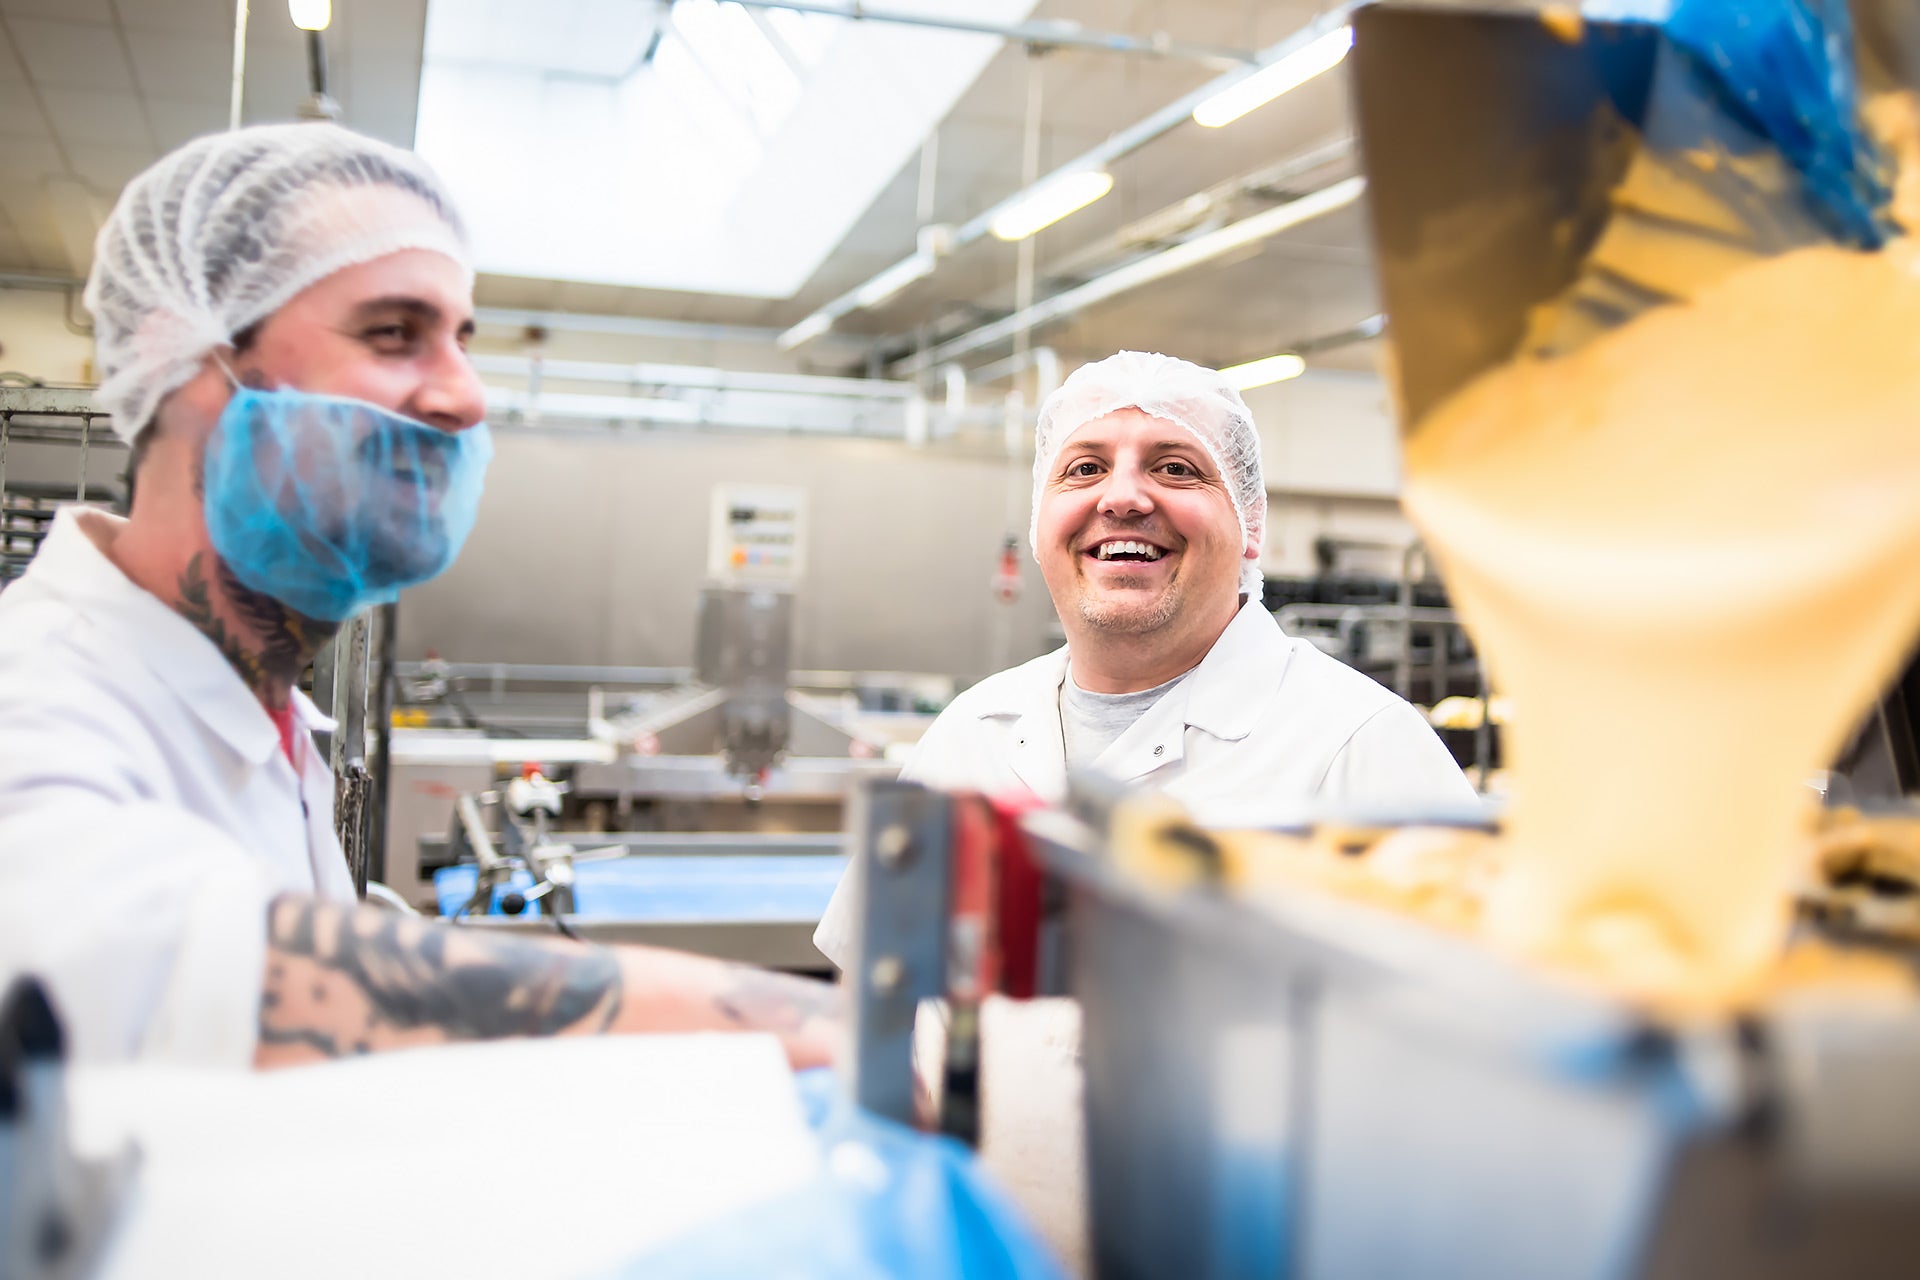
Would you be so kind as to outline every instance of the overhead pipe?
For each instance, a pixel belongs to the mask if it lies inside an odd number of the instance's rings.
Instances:
[[[913,376],[929,368],[1014,337],[1018,333],[1068,316],[1096,303],[1166,277],[1357,202],[1365,190],[1365,179],[1353,177],[1129,264],[900,361],[894,368],[900,376]]]
[[[1196,107],[1248,76],[1303,49],[1344,24],[1362,0],[1349,0],[1333,7],[1300,30],[1261,51],[1253,62],[1222,74],[1018,190],[965,223],[953,229],[943,251],[948,255],[985,237],[998,216],[1027,199],[1037,189],[1073,173],[1105,168],[1188,121]],[[862,307],[861,296],[867,293],[874,280],[891,272],[908,270],[921,251],[916,252],[824,305],[780,336],[782,349],[792,349],[826,334],[840,318]]]
[[[1240,48],[1175,40],[1163,31],[1144,37],[1129,34],[1086,30],[1077,23],[1057,21],[1032,21],[1008,24],[876,8],[858,2],[836,5],[798,0],[734,0],[744,8],[783,10],[800,13],[991,36],[1032,46],[1072,48],[1154,57],[1197,60],[1216,67],[1244,68],[1258,60],[1254,52]]]
[[[630,316],[491,307],[479,307],[474,314],[476,324],[514,329],[536,327],[558,331],[599,333],[666,340],[765,346],[773,344],[782,331],[769,327],[742,326]],[[867,343],[833,334],[826,340],[840,345],[864,349]]]

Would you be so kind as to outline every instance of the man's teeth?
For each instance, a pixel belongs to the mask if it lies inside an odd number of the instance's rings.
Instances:
[[[1146,543],[1134,541],[1113,541],[1101,544],[1096,549],[1097,558],[1104,560],[1112,560],[1118,558],[1131,558],[1156,561],[1165,554],[1158,548]]]

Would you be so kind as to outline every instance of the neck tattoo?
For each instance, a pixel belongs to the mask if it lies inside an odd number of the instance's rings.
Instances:
[[[223,559],[196,552],[179,578],[176,610],[213,643],[255,695],[270,711],[285,708],[293,683],[323,645],[333,636],[339,626],[311,619],[240,582]],[[219,599],[237,622],[231,628],[216,607],[215,581]],[[208,579],[206,563],[210,558],[214,567],[214,581]]]

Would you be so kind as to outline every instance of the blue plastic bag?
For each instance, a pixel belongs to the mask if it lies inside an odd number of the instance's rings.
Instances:
[[[1846,0],[1677,0],[1661,25],[1664,36],[1694,61],[1719,92],[1721,108],[1770,141],[1803,176],[1811,204],[1840,241],[1862,248],[1880,248],[1894,230],[1886,212],[1891,196],[1885,161],[1862,129],[1853,54],[1854,32]]]
[[[798,1077],[803,1099],[822,1147],[824,1171],[807,1186],[691,1234],[632,1261],[608,1280],[715,1280],[722,1277],[775,1277],[784,1280],[1059,1280],[1065,1275],[1003,1194],[985,1179],[972,1152],[950,1139],[921,1134],[861,1112],[846,1099],[830,1071],[817,1070]]]

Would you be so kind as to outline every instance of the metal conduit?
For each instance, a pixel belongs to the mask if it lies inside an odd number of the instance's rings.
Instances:
[[[1236,67],[1253,63],[1256,54],[1239,48],[1175,40],[1162,31],[1143,37],[1120,33],[1085,30],[1078,23],[1035,21],[1011,24],[986,22],[895,10],[877,9],[858,2],[842,5],[807,2],[803,0],[737,0],[744,8],[781,10],[853,20],[989,35],[1034,46],[1083,49],[1152,57],[1197,60],[1216,67]]]

